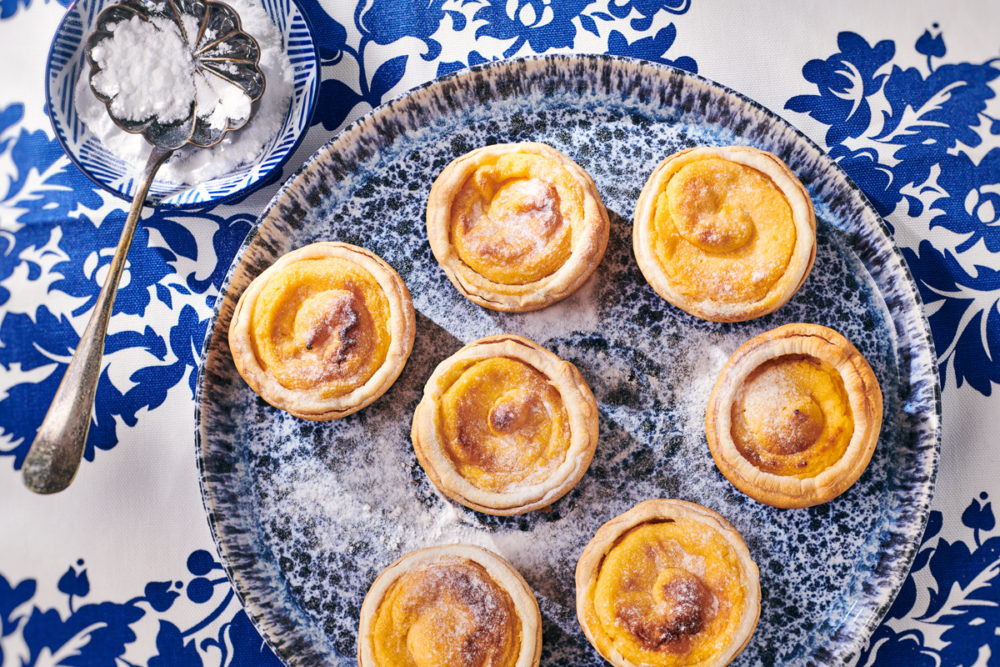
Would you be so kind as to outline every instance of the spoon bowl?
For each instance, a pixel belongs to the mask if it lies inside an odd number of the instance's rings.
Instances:
[[[284,47],[293,74],[290,103],[280,122],[280,127],[266,143],[256,159],[209,178],[198,179],[198,183],[183,183],[170,178],[170,171],[160,170],[150,188],[146,201],[160,208],[189,208],[221,203],[246,196],[253,190],[274,182],[274,176],[295,152],[308,129],[318,96],[321,73],[318,51],[306,13],[294,0],[252,0],[272,23]],[[108,0],[75,0],[68,8],[54,35],[46,70],[46,93],[49,116],[56,136],[70,160],[94,183],[116,196],[131,200],[137,191],[139,169],[118,156],[89,129],[81,117],[77,99],[82,90],[92,94],[86,80],[89,66],[85,56],[85,40],[95,28],[102,9],[108,5]]]

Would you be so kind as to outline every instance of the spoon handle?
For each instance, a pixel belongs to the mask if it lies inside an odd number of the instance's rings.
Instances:
[[[156,172],[173,150],[154,147],[144,167],[141,184],[135,194],[106,278],[89,321],[24,462],[23,469],[23,483],[32,491],[43,494],[55,493],[64,489],[71,483],[80,464],[90,423],[96,389],[101,370],[105,337],[119,281],[145,199]]]

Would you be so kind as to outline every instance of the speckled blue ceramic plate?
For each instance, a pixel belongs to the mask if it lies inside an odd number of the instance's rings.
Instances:
[[[273,199],[230,271],[206,345],[198,392],[197,442],[203,497],[222,560],[251,618],[280,657],[292,664],[354,664],[359,606],[376,573],[403,553],[427,545],[459,541],[478,543],[499,552],[521,571],[537,595],[544,619],[543,665],[602,665],[575,619],[573,574],[578,554],[600,524],[648,497],[672,497],[698,502],[720,512],[740,530],[760,568],[763,599],[760,625],[737,665],[842,664],[858,654],[901,586],[928,516],[939,446],[939,394],[932,346],[916,288],[882,222],[848,178],[823,152],[778,117],[740,95],[695,75],[647,63],[605,56],[550,56],[486,64],[427,84],[372,112],[320,149]],[[750,144],[779,154],[807,185],[819,219],[817,264],[791,303],[769,316],[747,323],[717,324],[695,319],[665,303],[643,280],[630,250],[631,213],[642,183],[665,155],[695,144]],[[599,400],[601,423],[597,456],[577,487],[547,511],[503,519],[476,513],[442,499],[418,465],[409,440],[410,417],[433,366],[467,341],[504,331],[527,335],[578,366]],[[307,423],[268,406],[241,382],[229,355],[225,336],[234,304],[249,281],[284,252],[317,240],[341,240],[369,247],[392,264],[408,284],[418,313],[415,349],[403,373],[387,395],[356,415],[331,423]],[[718,372],[732,351],[752,336],[792,320],[814,322],[840,330],[865,354],[881,382],[885,403],[884,430],[871,464],[854,488],[825,505],[803,510],[779,510],[750,500],[731,486],[715,467],[704,435],[704,409]],[[591,173],[612,218],[611,242],[596,275],[572,298],[536,313],[502,314],[478,308],[457,293],[431,255],[424,228],[424,208],[431,182],[450,159],[484,143],[541,140],[565,152]]]

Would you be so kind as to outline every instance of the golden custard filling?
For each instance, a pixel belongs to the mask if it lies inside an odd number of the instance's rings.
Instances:
[[[758,469],[772,474],[802,478],[813,477],[827,469],[843,456],[853,436],[854,422],[849,400],[841,374],[829,363],[808,355],[787,355],[770,360],[753,371],[738,391],[733,402],[731,419],[733,440],[740,453]]]
[[[387,591],[375,614],[372,636],[373,650],[377,664],[395,667],[505,667],[515,665],[520,651],[521,624],[510,595],[498,585],[480,564],[462,558],[445,558],[407,572],[398,578]]]
[[[788,199],[769,177],[754,168],[718,157],[709,157],[685,164],[669,177],[661,191],[656,196],[651,238],[656,259],[679,292],[692,299],[739,303],[762,301],[781,278],[789,265],[796,242],[796,229]]]
[[[445,451],[460,475],[477,488],[492,492],[502,492],[519,485],[543,480],[565,460],[571,441],[569,417],[560,393],[540,371],[520,360],[504,357],[492,357],[457,366],[446,380],[448,387],[440,400],[439,416]]]
[[[478,273],[492,282],[509,285],[521,285],[537,281],[557,271],[571,255],[574,232],[582,233],[585,191],[567,169],[547,157],[528,153],[510,153],[494,158],[478,166],[466,179],[452,201],[450,219],[451,240],[460,259]]]
[[[668,667],[702,663],[725,649],[740,623],[744,592],[738,556],[724,537],[697,521],[683,518],[641,524],[629,530],[605,555],[592,590],[594,614],[602,632],[597,637],[598,642],[615,647],[630,663]]]
[[[391,342],[389,302],[379,283],[369,272],[342,258],[328,257],[296,261],[269,280],[254,303],[250,321],[250,338],[253,351],[261,367],[288,389],[313,389],[322,399],[345,395],[366,382],[384,362]]]

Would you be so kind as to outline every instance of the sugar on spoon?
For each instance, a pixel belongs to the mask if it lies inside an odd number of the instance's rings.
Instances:
[[[114,123],[126,132],[142,134],[152,147],[134,195],[123,230],[93,312],[23,464],[23,483],[34,492],[45,494],[61,491],[71,483],[81,463],[101,368],[106,333],[119,281],[142,208],[157,170],[174,151],[188,144],[208,148],[220,142],[228,132],[240,129],[249,121],[266,84],[259,64],[260,50],[253,37],[242,31],[238,13],[227,4],[213,0],[167,0],[146,3],[126,0],[103,9],[84,47],[91,68],[89,83],[95,95],[105,104]],[[161,87],[177,82],[179,90],[152,96],[138,88],[148,82]]]

